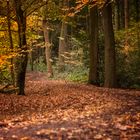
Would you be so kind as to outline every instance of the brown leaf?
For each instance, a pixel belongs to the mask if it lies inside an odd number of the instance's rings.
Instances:
[[[0,122],[0,127],[7,127],[8,125],[8,124],[4,122]]]

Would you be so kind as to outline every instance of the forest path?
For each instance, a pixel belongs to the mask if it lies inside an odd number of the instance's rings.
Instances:
[[[84,84],[80,84],[68,82],[61,80],[48,80],[45,74],[41,73],[37,73],[27,73],[26,84],[26,96],[18,96],[14,94],[9,95],[1,94],[0,95],[0,140],[66,140],[92,140],[96,139],[105,140],[140,140],[140,91],[132,90],[113,89],[101,88],[90,85]]]

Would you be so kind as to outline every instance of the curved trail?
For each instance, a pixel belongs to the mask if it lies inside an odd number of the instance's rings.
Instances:
[[[140,139],[140,91],[130,90],[113,89],[101,88],[85,84],[79,84],[68,82],[61,80],[48,80],[45,74],[41,73],[37,73],[28,73],[26,80],[26,96],[8,95],[0,94],[0,112],[1,116],[0,129],[0,139],[9,140],[43,140],[92,140],[96,139],[105,140],[113,140],[124,139],[131,140]]]

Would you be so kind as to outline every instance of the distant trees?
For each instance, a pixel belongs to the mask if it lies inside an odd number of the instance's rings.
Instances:
[[[67,38],[67,33],[68,27],[66,21],[67,23],[67,17],[66,13],[68,13],[65,11],[68,11],[68,2],[67,0],[63,0],[62,3],[60,0],[59,5],[61,6],[66,10],[62,10],[60,11],[64,14],[60,15],[62,17],[60,31],[59,42],[58,57],[58,63],[59,71],[64,71],[65,67],[65,54],[68,49]]]
[[[140,76],[138,71],[139,67],[140,50],[139,47],[140,42],[139,27],[139,10],[140,12],[139,4],[140,4],[139,0],[134,1],[124,0],[117,0],[113,1],[109,0],[101,1],[71,1],[63,0],[59,1],[55,0],[25,0],[27,1],[19,0],[5,1],[0,0],[0,22],[3,24],[0,24],[0,53],[4,54],[4,58],[0,56],[0,61],[2,64],[2,61],[8,53],[4,51],[5,47],[10,49],[10,51],[16,52],[17,55],[7,60],[12,64],[11,67],[12,78],[18,90],[18,95],[24,95],[25,79],[28,57],[29,48],[33,49],[32,53],[41,54],[42,56],[42,62],[47,68],[47,72],[50,77],[56,72],[57,74],[67,72],[62,76],[66,76],[73,72],[74,75],[69,76],[75,79],[80,76],[75,74],[85,74],[87,80],[91,84],[113,88],[117,86],[125,87],[131,85],[136,82],[135,87],[139,83],[136,79]],[[33,19],[37,13],[38,19],[38,28],[37,30],[29,19]],[[36,65],[36,61],[33,61],[34,54],[32,56],[32,71],[33,69],[33,65]],[[129,79],[127,84],[123,84],[124,79]],[[42,46],[42,51],[40,52],[39,46]],[[8,40],[4,43],[5,38]],[[5,37],[8,35],[8,39]],[[40,42],[40,45],[36,44]]]
[[[66,39],[67,33],[67,25],[64,20],[63,22],[62,20],[61,27],[61,28],[59,40],[59,55],[58,59],[59,67],[59,71],[64,71],[65,67],[65,53],[67,50],[67,45],[68,47]]]
[[[42,13],[41,13],[43,18],[42,21],[42,26],[44,34],[45,46],[45,52],[47,67],[47,73],[48,77],[52,77],[53,75],[52,63],[51,50],[52,45],[50,39],[50,23],[48,19],[49,19],[49,14],[51,11],[47,9],[51,8],[48,6],[50,6],[51,6],[51,2],[49,2],[49,5],[46,5],[42,7]]]
[[[115,29],[117,32],[120,28],[120,10],[119,12],[120,8],[120,0],[115,0],[114,5],[114,21]]]
[[[124,0],[124,17],[125,25],[125,29],[128,29],[129,23],[129,9],[128,4],[129,6],[129,1],[128,0]]]
[[[137,44],[140,50],[140,31],[139,33],[140,27],[140,23],[139,25],[140,19],[140,7],[139,9],[140,5],[140,1],[138,0],[136,0],[135,3],[135,12],[136,10],[135,20],[137,24],[138,29],[137,32]]]

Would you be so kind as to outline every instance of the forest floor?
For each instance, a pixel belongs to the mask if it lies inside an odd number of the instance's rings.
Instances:
[[[120,89],[113,89],[101,88],[86,84],[80,84],[68,82],[62,80],[58,81],[54,80],[47,80],[46,75],[41,73],[28,73],[26,80],[26,96],[18,96],[15,94],[0,94],[0,140],[97,140],[140,140],[140,91],[127,89],[126,90]]]

